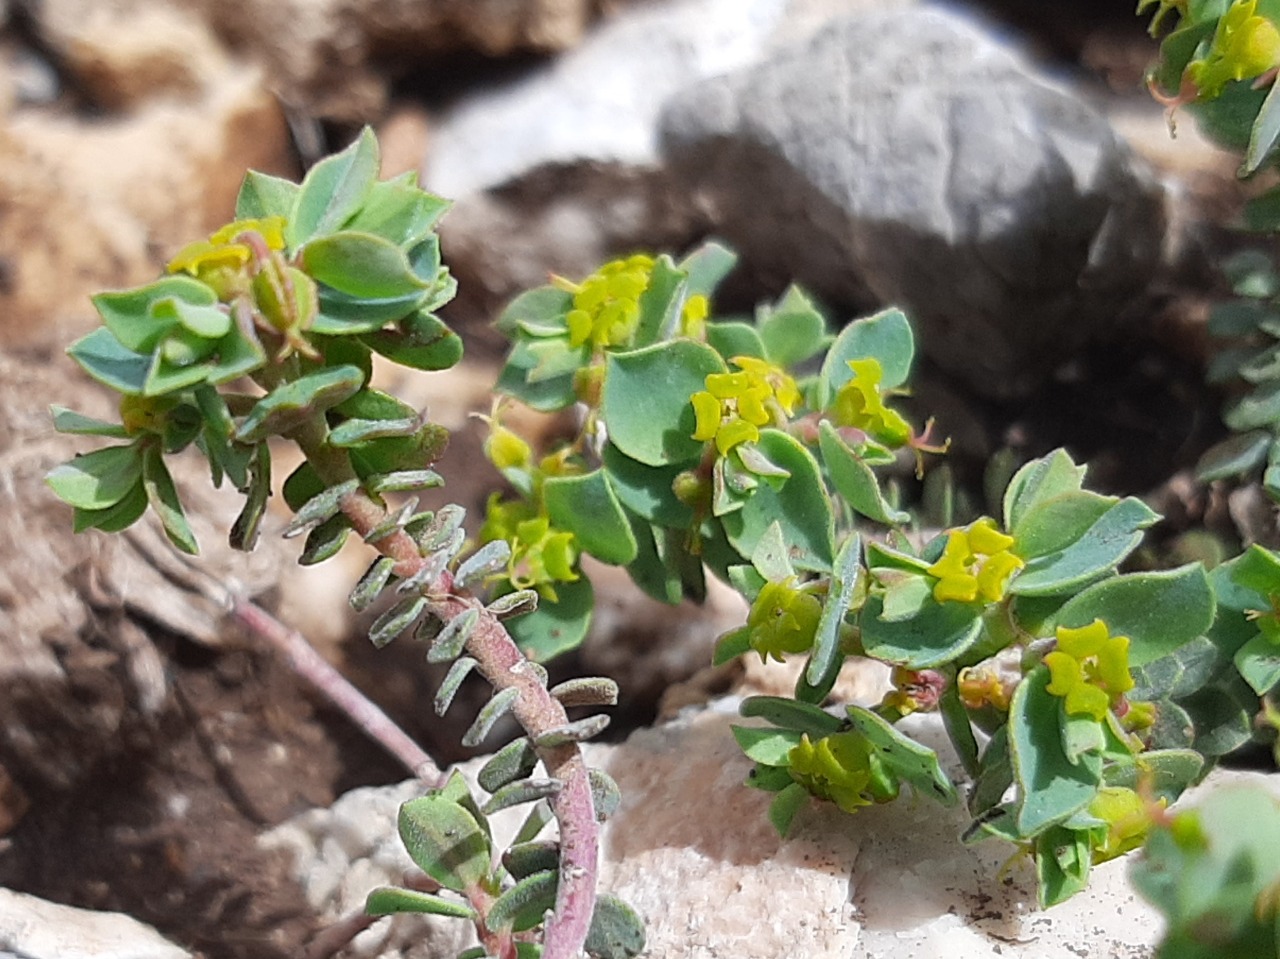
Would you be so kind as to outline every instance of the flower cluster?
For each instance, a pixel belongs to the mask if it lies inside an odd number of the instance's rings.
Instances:
[[[1252,79],[1264,75],[1280,66],[1280,29],[1269,19],[1256,13],[1257,0],[1236,0],[1221,18],[1209,49],[1205,56],[1190,63],[1187,68],[1187,76],[1204,99],[1212,99],[1220,95],[1228,82]]]
[[[913,432],[909,424],[898,412],[886,406],[880,384],[883,378],[883,369],[877,358],[867,357],[846,362],[854,375],[837,390],[830,409],[831,418],[837,426],[855,428],[865,433],[872,439],[891,448],[903,447],[912,439]]]
[[[549,518],[530,502],[521,500],[503,500],[500,494],[494,492],[486,503],[486,521],[479,534],[482,543],[503,538],[510,543],[511,553],[507,567],[507,578],[514,589],[535,589],[550,602],[558,601],[554,583],[577,581],[579,576],[574,567],[578,556],[573,533],[553,529]]]
[[[188,273],[213,288],[224,302],[229,302],[236,295],[247,291],[246,269],[255,257],[254,243],[261,243],[266,250],[279,251],[285,248],[284,231],[285,219],[277,216],[261,219],[238,220],[224,226],[205,240],[193,242],[182,249],[166,266],[169,273]]]
[[[1087,808],[1089,814],[1106,823],[1105,833],[1100,827],[1092,844],[1093,852],[1092,859],[1095,864],[1116,858],[1142,845],[1153,823],[1153,813],[1165,807],[1168,803],[1162,798],[1153,804],[1131,789],[1125,787],[1103,786]]]
[[[793,379],[779,367],[765,360],[748,356],[736,356],[730,361],[739,368],[737,372],[709,374],[705,379],[706,390],[694,393],[691,399],[697,424],[691,438],[704,442],[713,440],[720,455],[726,455],[738,444],[758,441],[760,427],[783,423],[794,410],[800,399],[799,391]]]
[[[972,602],[980,598],[986,602],[998,602],[1003,599],[1011,576],[1024,565],[1024,561],[1010,550],[1014,539],[999,531],[992,519],[983,516],[966,527],[949,531],[942,557],[927,568],[928,573],[937,578],[933,593],[937,601]]]
[[[752,605],[747,619],[748,640],[751,647],[760,654],[763,663],[771,657],[780,663],[787,653],[802,653],[811,648],[823,606],[816,596],[796,588],[792,577],[782,581],[770,581],[764,585]]]
[[[576,348],[588,343],[596,350],[626,345],[630,342],[640,319],[640,297],[648,287],[654,263],[653,258],[646,255],[636,255],[610,262],[576,285],[557,277],[557,284],[573,294],[572,306],[565,318],[569,333],[569,346]]]
[[[1095,619],[1090,625],[1077,628],[1060,627],[1056,628],[1057,648],[1045,656],[1044,661],[1050,672],[1051,680],[1047,687],[1049,693],[1064,698],[1066,712],[1070,715],[1088,715],[1100,721],[1134,683],[1129,667],[1129,638],[1124,636],[1112,636],[1103,620]]]
[[[850,813],[873,802],[886,802],[896,798],[899,790],[897,782],[884,769],[868,737],[856,730],[849,730],[822,737],[815,744],[806,733],[788,755],[789,772],[793,780],[817,798],[834,802],[841,810]]]

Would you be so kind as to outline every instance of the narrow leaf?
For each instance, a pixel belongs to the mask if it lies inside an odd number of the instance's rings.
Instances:
[[[566,708],[578,706],[613,706],[618,702],[619,685],[611,679],[600,677],[582,677],[565,681],[550,689],[550,695],[558,700]]]
[[[510,930],[518,932],[533,928],[541,923],[545,914],[554,907],[558,883],[558,872],[550,870],[528,876],[520,880],[492,903],[485,919],[487,928],[492,932]]]
[[[479,746],[492,730],[497,721],[509,711],[519,696],[519,690],[513,686],[495,693],[481,709],[475,721],[462,737],[461,742],[464,747],[472,748]]]
[[[471,905],[431,894],[397,887],[380,887],[371,891],[366,900],[365,911],[368,915],[381,916],[403,913],[432,914],[475,921],[479,916]]]
[[[514,781],[528,776],[538,764],[538,757],[533,745],[527,737],[520,737],[507,744],[490,758],[477,774],[477,781],[482,788],[491,793]]]
[[[434,639],[427,653],[427,661],[433,663],[441,663],[456,659],[463,651],[479,620],[480,612],[472,607],[447,622]]]
[[[163,528],[170,541],[183,552],[193,555],[198,554],[198,546],[181,506],[172,478],[164,464],[160,449],[150,448],[143,455],[143,484],[149,504],[159,517]]]
[[[349,597],[350,606],[357,612],[361,612],[369,607],[387,585],[391,578],[396,562],[392,557],[380,556],[369,567],[352,590]]]
[[[560,780],[547,778],[525,779],[509,783],[495,791],[483,808],[484,814],[489,815],[509,807],[552,797],[561,791],[563,784]]]
[[[395,605],[378,617],[370,628],[369,635],[370,640],[376,648],[382,648],[411,626],[426,607],[427,603],[426,599],[420,596],[411,596]]]
[[[534,737],[535,746],[546,748],[582,742],[592,738],[600,733],[609,725],[610,719],[606,714],[598,714],[548,729]]]
[[[478,665],[477,660],[470,657],[461,657],[455,661],[440,684],[433,705],[437,716],[443,716],[450,706],[455,695],[468,674]]]

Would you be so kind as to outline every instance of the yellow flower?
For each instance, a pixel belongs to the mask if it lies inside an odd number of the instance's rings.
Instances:
[[[1280,65],[1280,31],[1272,21],[1255,13],[1258,0],[1236,0],[1220,19],[1208,53],[1188,66],[1187,74],[1198,90],[1200,99],[1213,99],[1220,95],[1228,82],[1246,80],[1261,76]]]
[[[547,599],[554,602],[558,599],[553,584],[557,582],[574,582],[580,578],[574,567],[577,557],[574,535],[569,532],[553,530],[548,517],[525,500],[503,501],[499,493],[489,496],[486,508],[486,521],[479,534],[482,543],[504,538],[511,544],[511,554],[507,568],[508,579],[515,589],[534,588]]]
[[[823,737],[813,744],[806,733],[788,755],[789,772],[792,778],[817,798],[834,802],[841,810],[851,813],[875,800],[885,801],[897,794],[897,784],[883,769],[867,737],[854,729]]]
[[[254,257],[253,247],[239,238],[246,234],[257,234],[268,250],[277,251],[285,248],[284,232],[285,218],[278,217],[238,220],[224,226],[205,240],[194,242],[183,248],[166,266],[169,273],[186,272],[213,287],[224,300],[231,298],[230,293],[241,291],[245,286],[244,270]]]
[[[483,445],[484,454],[499,471],[518,467],[526,469],[531,465],[532,453],[530,445],[514,432],[498,423],[496,419],[489,420],[490,432]]]
[[[1007,712],[1015,689],[1022,678],[1021,663],[1021,650],[1015,647],[1003,650],[995,656],[969,667],[962,668],[958,673],[956,683],[961,700],[968,709],[976,710],[989,706],[1001,712]]]
[[[950,530],[942,557],[926,570],[938,579],[933,591],[936,601],[972,602],[979,598],[987,602],[998,602],[1004,598],[1008,583],[1014,573],[1024,565],[1024,561],[1008,549],[1014,542],[1013,538],[999,531],[992,519],[984,516],[964,528]]]
[[[1046,691],[1065,699],[1065,707],[1068,715],[1089,715],[1100,722],[1123,694],[1134,686],[1128,663],[1129,638],[1124,636],[1111,636],[1105,623],[1097,618],[1090,625],[1078,628],[1057,627],[1057,648],[1045,656],[1044,661],[1052,676]]]
[[[878,360],[869,357],[846,362],[855,375],[841,387],[832,402],[830,416],[837,426],[854,428],[862,431],[876,441],[892,448],[898,448],[909,442],[913,434],[910,426],[900,414],[886,406],[880,387],[883,370]]]
[[[697,339],[702,339],[705,332],[707,318],[709,314],[709,302],[706,296],[701,294],[695,294],[686,301],[681,312],[680,330],[681,336]]]
[[[739,368],[737,372],[710,374],[705,379],[706,390],[694,394],[690,400],[695,412],[695,430],[691,438],[704,442],[713,440],[721,456],[743,442],[754,442],[759,439],[759,428],[773,423],[780,424],[792,413],[801,397],[793,379],[780,368],[762,359],[746,356],[736,356],[730,361]]]
[[[1164,808],[1167,803],[1163,798],[1153,807],[1133,790],[1123,787],[1103,786],[1089,805],[1088,812],[1095,817],[1108,823],[1106,833],[1094,841],[1092,861],[1096,864],[1113,859],[1143,845],[1153,821],[1153,811]]]
[[[784,661],[784,653],[804,653],[812,645],[822,610],[821,602],[813,595],[796,588],[792,577],[785,580],[767,582],[753,602],[747,621],[750,646],[760,654],[762,663],[771,657],[780,662]]]
[[[557,278],[557,284],[573,293],[572,307],[566,315],[570,346],[577,348],[588,343],[596,350],[627,345],[633,336],[640,317],[639,299],[648,287],[654,262],[650,256],[637,255],[607,263],[577,286]]]

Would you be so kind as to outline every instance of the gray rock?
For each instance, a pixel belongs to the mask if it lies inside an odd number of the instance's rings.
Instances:
[[[802,811],[791,836],[781,841],[766,818],[771,795],[742,786],[750,766],[730,734],[739,700],[728,697],[657,728],[639,731],[621,745],[588,745],[587,760],[611,773],[622,789],[623,803],[606,825],[602,839],[601,889],[629,901],[648,921],[648,956],[696,959],[733,955],[764,959],[854,959],[942,955],[971,959],[1073,959],[1079,955],[1115,959],[1147,955],[1159,932],[1159,918],[1128,886],[1126,861],[1116,860],[1094,868],[1088,889],[1047,913],[1035,910],[1034,873],[1026,858],[1009,862],[1011,847],[998,842],[967,846],[958,839],[969,821],[963,807],[943,808],[921,797],[909,796],[847,816],[826,803]],[[410,860],[395,844],[395,808],[421,788],[412,783],[350,793],[330,810],[314,810],[265,834],[263,843],[293,850],[295,875],[315,909],[331,917],[348,915],[377,884],[400,883]],[[386,959],[426,959],[466,945],[467,924],[433,917],[401,916],[374,924],[342,955]],[[904,729],[938,751],[954,776],[960,775],[937,715],[908,717]],[[507,843],[526,812],[521,806],[493,816],[495,844]],[[483,759],[461,767],[471,781]]]
[[[1158,262],[1164,228],[1160,193],[1098,111],[1036,73],[1020,56],[959,15],[931,7],[835,20],[807,43],[783,50],[766,63],[685,89],[668,104],[663,120],[664,146],[676,169],[711,202],[718,229],[759,265],[805,284],[839,306],[871,297],[909,308],[920,325],[923,348],[942,365],[988,396],[1023,393],[1083,342],[1108,332],[1120,310],[1143,288]]]
[[[191,959],[191,954],[161,937],[154,929],[122,914],[97,912],[53,903],[29,895],[0,888],[0,957],[14,956],[18,959]]]
[[[434,126],[423,181],[427,188],[458,201],[441,228],[442,243],[469,311],[486,317],[517,292],[545,282],[548,272],[581,277],[615,254],[642,248],[678,249],[689,244],[707,228],[684,188],[675,186],[664,170],[659,149],[658,121],[664,101],[698,81],[756,62],[785,38],[807,35],[839,11],[905,5],[912,0],[666,0],[629,7],[588,35],[581,46],[511,82],[467,96]]]

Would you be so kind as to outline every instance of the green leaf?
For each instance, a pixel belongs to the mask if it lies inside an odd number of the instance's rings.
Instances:
[[[871,520],[889,525],[899,525],[908,522],[910,518],[908,513],[895,509],[885,501],[878,479],[870,468],[844,441],[830,422],[823,420],[819,428],[819,444],[824,464],[836,490],[855,511]]]
[[[751,630],[744,628],[729,631],[718,637],[713,651],[712,666],[719,666],[731,661],[751,651],[750,638]]]
[[[261,525],[271,493],[271,458],[269,446],[263,442],[253,447],[253,455],[247,474],[246,502],[240,514],[234,522],[229,534],[229,542],[233,549],[251,552],[257,544]]]
[[[1106,623],[1111,634],[1130,637],[1129,658],[1131,665],[1140,666],[1165,656],[1206,632],[1214,620],[1215,602],[1208,575],[1201,564],[1193,563],[1174,570],[1123,575],[1094,584],[1070,599],[1050,621],[1050,626],[1083,627],[1100,618]]]
[[[1052,826],[1036,838],[1034,855],[1037,874],[1038,902],[1042,909],[1064,901],[1085,888],[1091,863],[1091,846],[1089,830]]]
[[[416,182],[416,174],[406,173],[391,180],[375,183],[358,212],[346,225],[346,229],[378,235],[402,247],[411,245],[425,238],[451,205],[449,201],[421,189]]]
[[[401,807],[398,818],[399,833],[407,851],[415,864],[444,887],[465,894],[478,887],[486,880],[491,868],[491,852],[489,838],[472,814],[457,802],[436,793],[410,800]]]
[[[757,330],[747,323],[728,321],[709,322],[706,327],[706,339],[708,344],[726,359],[741,356],[765,358],[765,347]]]
[[[343,515],[337,515],[315,527],[308,535],[303,551],[298,560],[299,564],[305,566],[314,565],[333,557],[341,550],[350,532],[350,521]]]
[[[380,163],[378,145],[372,130],[366,127],[355,142],[341,152],[320,161],[308,171],[295,196],[285,228],[285,238],[290,250],[296,250],[312,238],[339,230],[356,214],[370,193],[376,180]]]
[[[743,753],[754,761],[766,766],[778,767],[789,766],[789,752],[801,742],[802,733],[792,729],[780,729],[769,727],[756,727],[730,726],[732,733]]]
[[[543,412],[554,412],[572,405],[577,402],[572,373],[545,380],[531,380],[531,375],[540,363],[540,358],[529,341],[524,339],[516,341],[494,388],[495,392],[513,397],[534,409]]]
[[[126,446],[111,446],[85,454],[76,455],[72,460],[56,467],[46,475],[45,481],[59,498],[70,505],[85,510],[101,510],[119,503],[137,485],[142,473],[142,458],[140,448],[133,444]]]
[[[851,705],[846,708],[849,719],[871,742],[878,757],[898,779],[908,784],[918,793],[929,796],[944,805],[951,806],[959,803],[959,796],[949,777],[942,770],[935,752],[902,733],[877,714],[867,709]]]
[[[1061,550],[1079,539],[1120,500],[1116,497],[1081,490],[1066,493],[1040,501],[1024,515],[1015,534],[1011,551],[1025,559],[1041,556]]]
[[[166,535],[175,546],[184,552],[193,555],[198,554],[198,545],[183,512],[177,492],[159,449],[152,447],[143,452],[143,484],[149,504],[159,517]]]
[[[1023,519],[1031,509],[1043,502],[1063,494],[1080,491],[1087,467],[1076,465],[1067,452],[1059,449],[1043,457],[1029,462],[1019,469],[1007,487],[1003,499],[1004,527],[1016,536]]]
[[[812,650],[804,678],[806,684],[818,691],[833,683],[843,658],[840,654],[841,627],[852,604],[861,568],[861,538],[855,533],[846,537],[835,559],[832,575],[815,634]]]
[[[215,305],[193,304],[176,297],[167,297],[153,302],[150,313],[155,320],[172,320],[200,339],[219,339],[226,336],[232,330],[232,319],[228,309]]]
[[[771,823],[780,836],[785,837],[789,831],[795,816],[803,806],[807,804],[809,797],[808,791],[798,783],[793,783],[780,791],[770,805],[768,812],[768,816]]]
[[[320,370],[278,387],[255,404],[237,431],[236,439],[241,442],[257,442],[276,434],[285,435],[312,417],[340,403],[356,393],[364,384],[364,374],[358,367],[344,365]]]
[[[316,280],[348,296],[385,300],[409,295],[426,289],[428,284],[415,275],[403,250],[392,242],[376,235],[344,231],[319,237],[307,243],[300,251],[302,267]]]
[[[1250,691],[1248,708],[1242,701],[1242,697],[1220,687],[1207,687],[1180,701],[1179,705],[1186,711],[1194,726],[1195,736],[1192,747],[1195,751],[1207,757],[1223,756],[1246,744],[1252,736],[1251,714],[1257,705]]]
[[[1109,574],[1142,540],[1142,531],[1158,522],[1160,517],[1139,500],[1129,496],[1112,506],[1075,541],[1061,549],[1028,559],[1026,566],[1012,579],[1009,591],[1017,595],[1042,596],[1071,591]]]
[[[891,389],[901,386],[907,380],[914,357],[914,339],[909,322],[901,310],[890,308],[869,317],[852,322],[838,335],[823,362],[818,381],[817,406],[825,408],[836,393],[854,375],[846,362],[850,360],[872,357],[879,362],[883,371],[881,389]]]
[[[122,394],[137,395],[142,394],[151,365],[151,357],[139,354],[125,348],[106,327],[99,327],[74,342],[67,350],[68,355],[80,365],[90,377]]]
[[[1233,435],[1211,447],[1202,454],[1196,465],[1196,473],[1199,479],[1205,482],[1250,474],[1266,461],[1267,453],[1272,441],[1271,433],[1262,430]]]
[[[758,318],[759,334],[765,349],[765,357],[778,366],[788,368],[804,362],[822,350],[831,340],[825,333],[826,321],[809,298],[799,287],[792,285],[775,304],[760,311]]]
[[[648,466],[627,456],[611,443],[604,446],[602,457],[603,467],[607,471],[612,489],[618,500],[624,507],[648,522],[674,529],[688,529],[693,521],[693,511],[674,495],[673,486],[675,479],[683,470],[681,466],[663,467]]]
[[[434,314],[420,311],[403,319],[395,330],[379,331],[363,335],[360,339],[377,353],[403,366],[424,371],[437,371],[451,368],[461,360],[464,350],[463,340]]]
[[[752,555],[761,538],[775,521],[779,523],[790,552],[790,561],[798,569],[826,572],[830,570],[834,557],[834,518],[830,501],[816,462],[807,449],[790,435],[774,429],[761,430],[757,446],[769,460],[786,470],[791,475],[776,488],[769,482],[762,482],[747,498],[740,509],[723,517],[722,523],[730,543],[744,558]]]
[[[637,546],[637,557],[627,567],[628,574],[636,585],[647,595],[659,601],[673,605],[677,604],[683,599],[683,587],[680,569],[670,569],[659,554],[656,537],[665,537],[669,531],[658,529],[632,515],[630,519]]]
[[[211,387],[224,384],[248,374],[266,365],[267,356],[260,343],[242,336],[238,330],[234,329],[216,345],[216,360],[206,374],[205,380]]]
[[[543,501],[555,528],[573,533],[581,548],[602,561],[614,565],[625,565],[636,559],[638,547],[629,522],[611,486],[608,475],[602,468],[583,475],[547,477],[543,485]]]
[[[1271,154],[1280,135],[1280,93],[1274,83],[1265,99],[1250,132],[1248,147],[1240,173],[1245,177],[1257,171]]]
[[[678,332],[680,313],[685,301],[685,273],[676,267],[669,256],[661,255],[655,260],[647,286],[638,301],[640,312],[633,341],[637,347],[649,346]]]
[[[534,928],[542,923],[545,913],[554,907],[559,877],[555,869],[532,874],[522,879],[491,903],[485,921],[487,927],[492,933],[510,929],[517,932]]]
[[[52,405],[50,409],[55,430],[61,433],[79,435],[92,435],[118,439],[127,439],[130,435],[122,425],[99,420],[58,405]]]
[[[1261,387],[1240,399],[1225,411],[1223,421],[1232,431],[1241,432],[1256,428],[1273,426],[1280,418],[1280,380]]]
[[[479,916],[469,904],[414,890],[391,887],[380,887],[371,891],[366,900],[365,913],[372,916],[383,916],[402,913],[432,914],[475,921]]]
[[[1038,666],[1024,678],[1015,691],[1009,713],[1009,739],[1015,778],[1019,789],[1018,830],[1023,837],[1034,836],[1047,827],[1062,821],[1089,803],[1096,794],[1101,780],[1102,760],[1099,754],[1085,754],[1074,764],[1064,752],[1060,728],[1063,714],[1062,700],[1046,691],[1050,680],[1047,668]]]
[[[312,334],[331,336],[349,336],[375,333],[390,321],[402,320],[422,307],[427,297],[422,290],[394,297],[378,299],[352,296],[322,285],[317,288],[319,310],[310,327]]]
[[[701,295],[710,297],[723,279],[731,272],[738,260],[737,254],[729,248],[711,239],[704,243],[688,255],[678,265],[678,269],[687,275],[688,290],[690,295]]]
[[[507,305],[494,324],[509,339],[514,339],[531,329],[542,331],[539,335],[563,335],[568,332],[564,317],[572,305],[573,295],[557,287],[547,285],[524,292]]]
[[[1184,749],[1166,749],[1162,750],[1151,750],[1137,754],[1131,762],[1108,765],[1105,776],[1106,784],[1133,789],[1147,789],[1155,799],[1163,798],[1172,804],[1187,787],[1196,782],[1205,766],[1205,758],[1194,750]]]
[[[300,186],[290,181],[256,171],[249,171],[243,181],[236,201],[235,216],[236,220],[251,219],[262,219],[274,216],[287,217],[292,209]]]
[[[868,598],[860,618],[863,645],[868,655],[881,660],[915,669],[933,667],[956,659],[977,640],[982,628],[981,606],[954,602],[940,602],[930,599],[923,604],[918,615],[907,620],[889,621],[882,619],[883,601],[881,597],[873,595]]]
[[[545,662],[580,645],[586,637],[594,605],[594,594],[590,581],[584,577],[576,581],[555,584],[557,598],[554,602],[541,598],[535,611],[506,622],[506,627],[522,651],[536,662]]]
[[[645,950],[645,924],[636,912],[627,904],[618,898],[605,894],[598,896],[584,947],[587,954],[595,959],[631,959]]]
[[[139,475],[137,482],[120,501],[111,506],[91,511],[75,507],[73,525],[74,532],[79,533],[91,528],[95,528],[107,533],[118,532],[132,525],[145,513],[148,503],[145,489]]]
[[[217,303],[217,295],[209,286],[190,276],[174,275],[164,277],[150,284],[125,291],[100,293],[93,297],[93,302],[106,327],[126,349],[136,353],[150,353],[177,321],[171,306],[168,316],[153,314],[154,308],[164,300],[181,301],[191,305],[210,307]]]
[[[690,340],[674,340],[634,351],[609,355],[601,407],[611,440],[623,453],[644,464],[654,466],[691,462],[701,455],[704,443],[692,439],[696,418],[689,398],[704,389],[706,375],[727,371],[718,353],[707,346]]]
[[[781,728],[809,734],[815,739],[840,731],[843,725],[841,721],[816,705],[782,697],[762,696],[750,696],[740,704],[739,713],[745,718],[761,718]]]
[[[1266,695],[1280,680],[1280,647],[1271,636],[1259,632],[1239,649],[1234,656],[1234,663],[1243,678],[1259,696]]]

